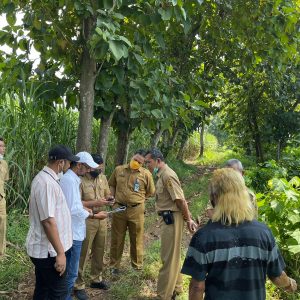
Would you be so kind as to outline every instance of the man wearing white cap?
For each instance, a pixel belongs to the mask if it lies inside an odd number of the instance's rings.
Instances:
[[[86,225],[85,220],[88,218],[105,219],[107,215],[106,211],[101,211],[95,214],[90,209],[84,208],[81,201],[80,186],[81,181],[79,177],[84,175],[99,166],[95,163],[91,155],[87,152],[80,152],[76,155],[80,159],[76,162],[71,162],[70,168],[60,180],[60,184],[65,196],[71,214],[73,238],[73,242],[72,247],[67,256],[67,275],[68,295],[67,300],[71,299],[71,293],[78,274],[79,261],[80,257],[82,243],[85,238],[86,232]]]

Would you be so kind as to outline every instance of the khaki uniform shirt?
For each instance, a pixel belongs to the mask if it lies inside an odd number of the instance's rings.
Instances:
[[[80,185],[81,197],[82,201],[93,201],[99,199],[106,198],[110,195],[110,191],[107,180],[106,176],[104,174],[100,174],[97,178],[93,178],[88,172],[86,175],[81,178],[81,187]],[[105,207],[93,207],[93,211],[95,212],[99,212],[100,211],[105,210]]]
[[[166,164],[165,167],[159,170],[157,175],[158,179],[156,185],[156,208],[157,212],[167,210],[176,211],[180,211],[176,204],[175,199],[185,199],[183,191],[180,182],[176,173]]]
[[[109,185],[115,189],[115,195],[116,202],[124,204],[129,205],[139,204],[144,202],[146,198],[151,197],[155,192],[155,188],[153,178],[151,173],[147,169],[140,167],[137,171],[131,170],[128,164],[127,165],[117,166],[113,172],[109,180]],[[136,182],[139,184],[138,191],[134,191],[134,186]]]
[[[5,191],[4,187],[5,181],[7,181],[9,178],[8,164],[7,163],[5,160],[0,160],[0,199],[1,201],[4,197],[5,199]]]

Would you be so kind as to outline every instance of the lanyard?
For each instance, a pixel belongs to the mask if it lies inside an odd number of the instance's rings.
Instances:
[[[59,180],[57,180],[52,176],[53,175],[48,172],[44,170],[42,171],[46,173],[50,176],[51,176],[56,183],[59,184]]]

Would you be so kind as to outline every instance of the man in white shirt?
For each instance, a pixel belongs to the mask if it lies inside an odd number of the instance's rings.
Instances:
[[[83,207],[81,199],[80,186],[81,181],[79,176],[82,176],[99,166],[95,163],[91,155],[87,152],[80,152],[76,155],[80,158],[77,162],[72,162],[69,169],[60,180],[60,185],[66,198],[68,206],[70,210],[72,222],[73,242],[70,252],[67,257],[67,279],[68,293],[67,300],[71,300],[71,293],[78,275],[78,270],[82,243],[86,235],[86,225],[85,220],[89,217],[99,219],[105,219],[107,215],[106,211],[101,211],[96,214],[90,209]]]
[[[68,169],[71,161],[76,161],[80,158],[73,155],[68,147],[62,145],[58,145],[49,150],[48,161],[48,165],[43,168],[35,177],[32,181],[29,208],[30,226],[26,241],[27,252],[35,266],[36,283],[33,298],[34,300],[49,299],[65,299],[67,295],[67,288],[65,271],[66,269],[66,254],[72,245],[71,216],[63,193],[58,181],[57,174]]]

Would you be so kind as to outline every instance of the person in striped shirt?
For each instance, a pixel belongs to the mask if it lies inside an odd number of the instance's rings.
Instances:
[[[27,254],[28,254],[35,267],[35,271],[36,283],[33,298],[34,300],[49,299],[58,299],[65,300],[67,295],[66,268],[66,255],[72,245],[72,239],[71,216],[65,197],[59,183],[58,174],[67,170],[70,166],[70,161],[78,161],[80,158],[72,154],[70,149],[63,145],[58,145],[49,150],[48,163],[35,177],[32,182],[30,195],[29,210],[30,226],[26,241]]]
[[[289,292],[294,292],[297,288],[297,283],[284,272],[285,264],[277,246],[271,231],[266,225],[255,220],[255,209],[251,203],[245,183],[241,175],[231,168],[225,168],[214,171],[210,184],[210,197],[214,210],[211,220],[203,227],[196,232],[191,240],[181,273],[192,276],[189,287],[189,300],[214,300],[218,299],[227,300],[262,300],[266,298],[265,284],[267,275],[273,283]]]

